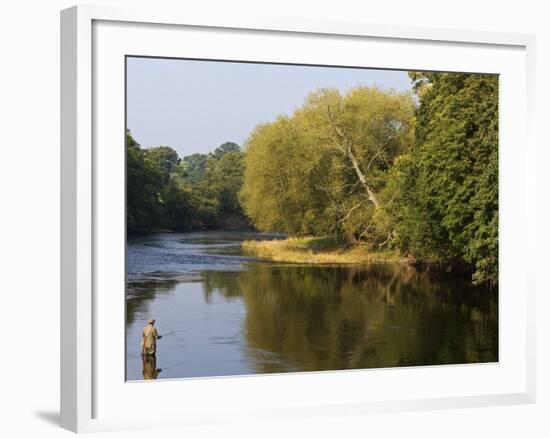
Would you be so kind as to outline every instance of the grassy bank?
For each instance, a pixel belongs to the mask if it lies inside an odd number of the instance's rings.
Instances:
[[[394,251],[376,251],[365,245],[348,246],[329,238],[307,237],[300,238],[290,238],[283,240],[257,241],[244,241],[242,246],[245,253],[261,258],[282,262],[312,264],[353,264],[373,262],[404,262],[405,260]]]

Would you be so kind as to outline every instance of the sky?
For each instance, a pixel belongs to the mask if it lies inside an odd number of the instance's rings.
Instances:
[[[305,66],[191,60],[129,57],[127,61],[127,126],[136,141],[144,148],[163,145],[176,149],[181,157],[195,153],[208,153],[226,141],[234,142],[242,146],[253,128],[259,124],[272,121],[282,114],[289,115],[302,105],[307,95],[319,88],[338,88],[342,93],[358,85],[376,85],[401,91],[410,90],[410,82],[406,71],[396,71],[352,68]]]

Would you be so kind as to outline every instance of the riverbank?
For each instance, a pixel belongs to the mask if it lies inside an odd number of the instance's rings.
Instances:
[[[407,261],[395,251],[374,251],[366,245],[357,245],[349,246],[328,238],[304,237],[302,238],[290,238],[282,240],[256,241],[243,241],[242,246],[244,252],[257,257],[279,262],[311,264],[356,264],[374,262],[392,262],[403,263]]]

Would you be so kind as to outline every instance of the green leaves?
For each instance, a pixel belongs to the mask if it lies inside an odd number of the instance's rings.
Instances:
[[[489,75],[438,73],[412,73],[421,103],[416,113],[416,137],[407,171],[410,179],[401,188],[400,216],[404,216],[405,220],[398,222],[400,234],[408,237],[401,240],[402,249],[419,258],[431,258],[447,264],[465,262],[474,267],[473,279],[477,282],[498,282],[498,77]]]
[[[194,229],[215,228],[244,228],[249,226],[238,201],[238,193],[241,188],[244,169],[243,153],[235,143],[224,143],[210,155],[194,154],[180,159],[176,151],[166,145],[142,150],[128,131],[127,133],[127,231],[131,233],[164,229],[185,231]]]
[[[244,158],[239,146],[234,143],[224,143],[208,156],[205,162],[203,174],[199,180],[192,186],[196,195],[200,210],[208,213],[201,218],[202,226],[209,228],[241,228],[249,226],[239,203],[238,194],[242,186],[244,167]]]
[[[162,173],[152,160],[145,160],[144,153],[128,131],[126,135],[127,161],[127,178],[126,182],[127,188],[127,231],[132,232],[141,231],[153,228],[158,221],[161,214],[160,192],[163,184],[163,180]]]
[[[385,240],[390,231],[381,202],[385,199],[386,176],[395,158],[406,149],[412,137],[414,102],[409,94],[401,94],[372,87],[357,87],[345,95],[336,90],[322,89],[311,94],[303,106],[290,117],[281,117],[271,123],[260,126],[250,135],[246,145],[246,166],[241,201],[247,214],[260,230],[280,231],[296,235],[312,234],[337,236],[352,242],[367,236],[374,242]]]

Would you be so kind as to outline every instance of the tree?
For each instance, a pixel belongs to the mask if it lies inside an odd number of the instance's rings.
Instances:
[[[157,146],[159,147],[149,148],[143,151],[145,159],[153,161],[155,166],[159,169],[162,174],[164,184],[167,184],[170,179],[172,172],[174,172],[181,162],[177,152],[173,149],[167,146]]]
[[[402,249],[421,259],[435,259],[447,264],[465,262],[474,267],[473,279],[477,282],[487,281],[496,282],[498,275],[498,77],[490,75],[443,73],[412,73],[411,77],[420,102],[416,115],[417,121],[415,143],[410,154],[401,164],[400,200],[394,205],[394,211],[400,231],[400,244]]]
[[[145,159],[143,151],[128,130],[126,134],[127,170],[127,180],[126,184],[127,196],[127,229],[129,233],[148,230],[154,227],[159,220],[161,213],[160,193],[163,183],[162,174],[153,161]]]
[[[248,227],[248,222],[244,215],[238,199],[238,194],[242,186],[244,167],[243,153],[238,145],[228,142],[221,145],[207,158],[202,176],[196,186],[203,213],[204,222],[207,227],[235,228]]]
[[[162,190],[161,196],[163,204],[163,217],[162,228],[180,231],[188,231],[192,230],[198,226],[200,222],[197,212],[195,199],[191,190],[183,188],[173,181],[170,181]]]
[[[144,232],[159,229],[190,230],[197,226],[199,222],[196,212],[195,199],[192,192],[181,184],[181,161],[176,151],[169,147],[164,146],[147,149],[141,149],[128,130],[126,138],[127,158],[127,229],[128,233]]]
[[[336,90],[320,90],[310,95],[303,106],[290,117],[281,117],[274,122],[258,127],[246,142],[246,166],[241,200],[247,214],[259,229],[286,232],[292,234],[329,234],[342,237],[349,241],[366,240],[383,243],[392,231],[380,228],[388,222],[381,219],[385,214],[386,196],[384,190],[388,171],[394,159],[405,150],[411,139],[414,108],[414,102],[410,94],[384,90],[374,87],[358,87],[343,96]]]
[[[195,184],[199,182],[203,176],[205,170],[208,157],[206,154],[195,153],[191,155],[184,157],[181,164],[183,168],[183,172],[185,173],[185,179],[191,184]]]
[[[223,157],[226,153],[235,152],[241,152],[240,146],[238,144],[231,142],[225,142],[215,149],[213,153],[213,156],[218,159]]]

